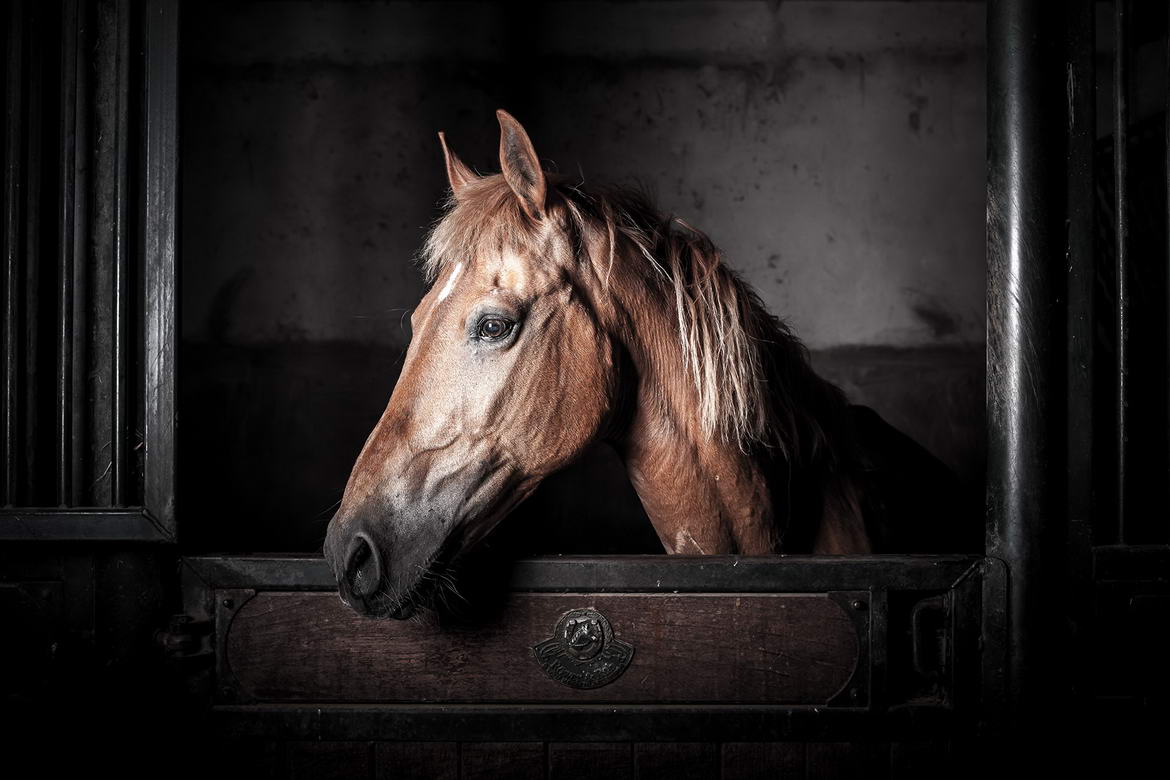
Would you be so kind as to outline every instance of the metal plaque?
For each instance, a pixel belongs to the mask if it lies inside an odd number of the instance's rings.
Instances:
[[[533,652],[542,669],[554,680],[575,689],[593,689],[609,684],[619,677],[629,665],[634,652],[632,645],[614,637],[609,621],[598,611],[586,608],[568,611],[557,622],[552,637],[533,646]]]

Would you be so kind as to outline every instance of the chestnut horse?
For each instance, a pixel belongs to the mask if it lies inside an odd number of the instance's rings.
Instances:
[[[451,192],[449,207],[426,241],[421,259],[432,285],[411,316],[413,336],[389,403],[354,465],[339,509],[330,523],[324,548],[344,601],[365,615],[404,617],[432,602],[448,565],[481,539],[549,475],[571,463],[596,439],[614,445],[666,551],[678,554],[857,553],[928,550],[944,546],[954,520],[955,481],[943,465],[868,409],[850,406],[839,389],[813,373],[803,346],[730,268],[704,233],[653,208],[644,196],[626,191],[587,191],[547,175],[522,125],[500,110],[500,174],[479,176],[453,155],[440,135]]]

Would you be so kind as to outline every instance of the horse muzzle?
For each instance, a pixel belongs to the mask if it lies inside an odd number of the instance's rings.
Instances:
[[[329,527],[324,547],[324,555],[334,574],[342,602],[360,614],[373,617],[409,618],[414,612],[414,605],[408,600],[397,600],[393,594],[387,558],[366,530],[345,530],[341,524],[334,522]]]

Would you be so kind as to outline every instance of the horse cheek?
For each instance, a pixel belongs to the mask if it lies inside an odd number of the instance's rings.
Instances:
[[[578,352],[570,359],[571,369],[568,380],[561,387],[563,409],[561,414],[562,430],[563,463],[574,459],[597,437],[610,403],[609,353],[600,343],[596,343],[597,349]]]

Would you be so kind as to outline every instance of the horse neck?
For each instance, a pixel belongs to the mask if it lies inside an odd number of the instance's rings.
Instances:
[[[637,304],[620,306],[622,323],[617,327],[630,354],[636,376],[629,425],[617,443],[633,485],[666,551],[678,554],[768,554],[782,550],[832,554],[869,552],[856,486],[846,472],[838,468],[833,447],[841,435],[844,399],[808,366],[798,342],[786,333],[769,359],[785,365],[787,390],[796,392],[797,414],[788,409],[791,440],[782,448],[753,447],[747,452],[738,442],[704,435],[698,417],[697,393],[686,370],[675,319],[669,305],[645,305],[657,296],[644,288],[627,299]]]
[[[667,305],[647,305],[657,294],[644,289],[630,298],[637,304],[622,306],[621,324],[616,327],[628,351],[636,380],[629,389],[630,418],[616,444],[624,459],[632,483],[666,551],[679,554],[764,554],[778,551],[779,541],[767,471],[756,455],[744,452],[738,443],[704,435],[698,416],[697,394],[685,369],[674,317]]]
[[[766,476],[754,461],[736,448],[708,441],[696,442],[686,431],[686,425],[680,425],[653,410],[654,404],[641,403],[622,449],[630,478],[655,529],[666,550],[673,553],[712,554],[763,554],[778,551],[778,536]]]

